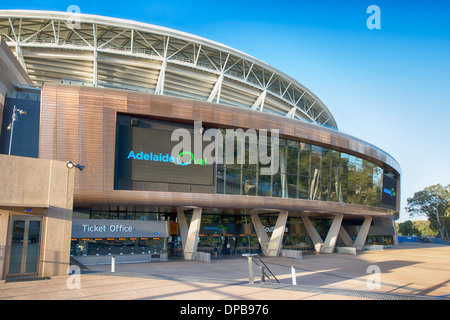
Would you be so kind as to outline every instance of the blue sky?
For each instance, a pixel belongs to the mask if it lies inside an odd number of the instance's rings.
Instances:
[[[219,42],[251,55],[277,68],[305,85],[325,103],[334,115],[340,130],[356,136],[381,148],[395,157],[402,167],[402,206],[399,222],[409,219],[404,210],[406,199],[425,187],[434,184],[450,185],[450,1],[383,1],[379,0],[361,1],[334,1],[330,0],[292,1],[168,1],[137,0],[131,2],[99,1],[27,1],[3,3],[0,7],[4,9],[28,9],[66,11],[68,5],[78,5],[82,13],[94,14],[127,19],[168,27],[200,36]],[[365,12],[370,5],[378,5],[381,10],[381,30],[367,29],[366,22],[370,15]]]

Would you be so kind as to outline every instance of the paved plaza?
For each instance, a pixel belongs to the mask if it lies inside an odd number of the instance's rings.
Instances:
[[[450,299],[450,246],[416,243],[418,244],[404,243],[395,248],[391,248],[380,251],[361,251],[358,255],[305,253],[302,260],[279,257],[275,258],[263,257],[264,261],[276,277],[280,283],[260,282],[259,269],[254,266],[255,284],[249,284],[247,257],[233,257],[214,259],[211,264],[193,261],[173,260],[166,262],[158,262],[123,264],[116,264],[113,274],[110,265],[89,266],[90,271],[82,273],[79,278],[63,276],[45,280],[14,282],[0,282],[0,300],[30,299],[35,300],[130,300],[138,299],[159,300],[355,300]],[[297,286],[292,286],[291,265],[295,268]],[[373,273],[379,269],[379,274]]]

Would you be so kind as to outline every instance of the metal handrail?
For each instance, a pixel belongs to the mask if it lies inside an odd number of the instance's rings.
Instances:
[[[257,257],[263,265],[265,267],[261,267],[256,261],[257,260],[252,259],[252,263],[253,261],[261,270],[261,272],[271,280],[269,275],[265,272],[265,270],[266,268],[277,282],[277,283],[281,283],[279,281],[273,273],[267,266],[262,259],[258,254],[242,254],[242,256],[247,256],[245,257],[250,258]],[[250,269],[250,264],[249,267]]]

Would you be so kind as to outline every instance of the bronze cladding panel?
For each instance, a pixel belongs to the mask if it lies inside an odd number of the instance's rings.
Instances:
[[[176,122],[191,123],[196,120],[203,122],[204,126],[215,126],[227,128],[279,129],[281,137],[288,138],[327,147],[363,158],[392,171],[385,161],[395,161],[387,154],[374,146],[340,132],[295,120],[254,111],[192,100],[109,89],[52,84],[45,84],[42,89],[39,158],[69,161],[85,165],[85,171],[76,171],[74,205],[90,204],[157,205],[180,206],[253,208],[304,211],[337,212],[352,214],[390,215],[391,211],[381,208],[331,202],[274,198],[192,193],[153,191],[134,191],[114,190],[114,165],[116,116],[119,112],[151,117]]]

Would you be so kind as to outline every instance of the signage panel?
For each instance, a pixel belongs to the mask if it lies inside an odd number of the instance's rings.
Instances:
[[[153,221],[131,220],[113,220],[91,219],[74,219],[72,222],[72,238],[119,238],[142,237],[152,238],[155,237],[169,237],[169,221]]]
[[[177,157],[172,156],[172,149],[181,142],[171,140],[173,130],[177,129],[177,124],[167,122],[167,125],[161,125],[157,128],[150,126],[146,127],[142,127],[120,124],[118,123],[117,129],[115,183],[116,187],[122,185],[118,181],[129,183],[126,185],[132,186],[133,182],[146,183],[165,183],[191,185],[214,186],[214,164],[208,164],[205,159],[195,159],[193,153],[189,151],[184,151]],[[151,123],[151,119],[146,121]],[[157,124],[161,124],[160,120]],[[166,129],[159,129],[162,127]]]
[[[397,199],[397,181],[389,176],[385,174],[383,176],[382,198],[382,206],[391,209],[396,209]]]

